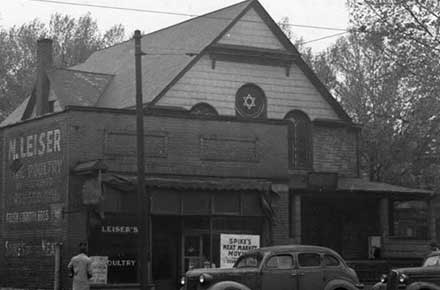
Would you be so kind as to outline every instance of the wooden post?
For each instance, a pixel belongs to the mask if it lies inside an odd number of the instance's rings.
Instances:
[[[138,245],[138,272],[140,287],[141,290],[155,289],[152,283],[151,258],[151,210],[150,206],[151,202],[149,192],[145,190],[145,165],[144,142],[144,123],[143,118],[144,112],[142,90],[142,71],[141,58],[144,54],[141,49],[141,34],[139,30],[136,30],[134,35],[135,45],[135,55],[136,109],[137,148],[137,197],[139,234]]]
[[[437,240],[436,225],[436,217],[434,209],[434,201],[433,199],[429,199],[428,202],[428,231],[429,229],[428,238],[431,240]]]
[[[60,280],[61,276],[61,251],[62,243],[57,243],[55,244],[54,263],[54,290],[60,290],[61,288],[61,284]]]
[[[380,222],[380,226],[381,234],[383,238],[387,238],[389,235],[389,198],[387,197],[383,197],[380,201],[379,210]]]
[[[296,194],[292,197],[294,198],[292,208],[293,206],[294,211],[293,212],[294,218],[293,223],[294,221],[294,231],[295,243],[300,244],[302,239],[301,234],[302,236],[302,230],[301,226],[302,222],[301,203],[301,196],[300,194]]]

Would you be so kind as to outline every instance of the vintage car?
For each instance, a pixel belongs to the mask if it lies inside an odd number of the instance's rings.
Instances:
[[[374,285],[372,289],[377,290],[387,289],[388,290],[395,289],[418,290],[440,290],[440,251],[436,251],[428,255],[425,259],[421,267],[393,269],[387,274],[382,275],[380,282]]]
[[[288,246],[279,246],[267,247],[251,250],[240,256],[232,268],[195,269],[188,271],[181,281],[182,289],[189,290],[199,290],[203,289],[212,290],[296,290],[302,289],[325,290],[349,290],[362,289],[363,285],[359,282],[356,272],[348,267],[344,260],[334,251],[325,247],[298,245],[290,245]]]

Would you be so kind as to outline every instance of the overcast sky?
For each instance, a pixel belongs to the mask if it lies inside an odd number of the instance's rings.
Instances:
[[[190,18],[190,17],[108,9],[76,6],[35,1],[31,0],[0,0],[0,26],[8,28],[14,25],[20,25],[38,17],[42,21],[47,23],[51,14],[57,13],[68,14],[75,17],[81,16],[88,12],[96,19],[100,30],[103,31],[115,24],[121,24],[126,28],[126,32],[130,35],[137,29],[147,33],[172,25]],[[345,6],[345,0],[259,0],[274,20],[278,22],[282,17],[288,17],[291,24],[332,27],[337,28],[346,28],[348,24],[348,13]],[[160,11],[175,12],[195,15],[199,15],[240,2],[240,0],[127,0],[59,0],[61,2],[70,2],[88,4],[102,5]],[[297,37],[302,37],[307,41],[316,39],[338,33],[338,31],[303,28],[292,26],[292,30]],[[333,37],[325,40],[315,41],[308,44],[315,52],[324,49],[335,41],[338,37]]]

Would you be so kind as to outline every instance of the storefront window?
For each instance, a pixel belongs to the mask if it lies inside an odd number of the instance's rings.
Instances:
[[[392,235],[396,237],[425,240],[428,239],[428,205],[426,201],[395,201],[392,203],[391,214],[392,221],[390,224],[392,227]]]
[[[127,214],[112,214],[106,213],[103,218],[97,223],[96,217],[92,215],[89,220],[90,225],[89,242],[89,256],[101,256],[108,257],[108,264],[107,283],[111,284],[116,283],[136,283],[137,263],[136,256],[138,228],[136,224],[136,216]]]

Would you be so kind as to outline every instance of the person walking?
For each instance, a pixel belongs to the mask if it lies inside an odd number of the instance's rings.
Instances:
[[[72,290],[90,290],[90,285],[89,280],[92,276],[91,269],[91,259],[87,255],[87,245],[84,241],[79,244],[79,249],[80,253],[76,256],[72,257],[68,265],[69,274],[73,279],[72,286]]]

